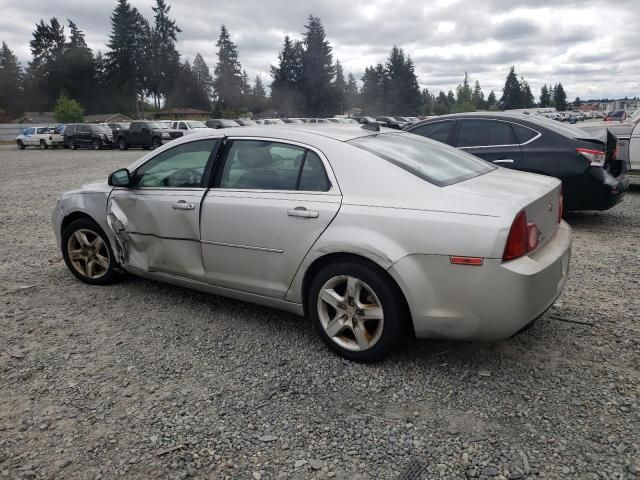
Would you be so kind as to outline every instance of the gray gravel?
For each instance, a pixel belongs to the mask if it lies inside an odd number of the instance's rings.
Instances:
[[[572,270],[568,287],[552,310],[527,331],[510,340],[491,344],[411,341],[387,361],[372,367],[349,363],[329,353],[312,331],[309,321],[284,313],[131,277],[112,287],[92,287],[80,283],[68,272],[56,247],[49,218],[57,194],[108,174],[140,157],[143,152],[37,151],[18,152],[13,146],[0,146],[0,478],[86,478],[380,479],[459,478],[504,479],[532,478],[627,479],[640,477],[640,189],[635,189],[623,204],[608,212],[571,214],[568,219],[575,230]]]

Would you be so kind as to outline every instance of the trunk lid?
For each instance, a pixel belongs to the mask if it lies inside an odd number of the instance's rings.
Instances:
[[[450,189],[465,195],[488,198],[500,201],[505,204],[505,215],[509,216],[509,222],[512,222],[520,211],[524,209],[528,223],[535,223],[539,232],[539,248],[545,244],[554,234],[558,225],[561,189],[561,182],[556,178],[540,175],[516,171],[504,168],[500,168],[487,174],[444,188]]]

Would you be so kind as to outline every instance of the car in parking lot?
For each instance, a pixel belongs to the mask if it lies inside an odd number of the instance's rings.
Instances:
[[[37,147],[44,149],[51,147],[55,148],[63,145],[64,141],[63,137],[58,129],[54,127],[30,127],[25,129],[24,129],[22,133],[16,137],[16,143],[19,149],[23,150],[29,146]]]
[[[608,113],[604,118],[603,121],[608,122],[622,122],[626,120],[628,116],[627,112],[623,109],[619,109]]]
[[[205,123],[201,121],[189,120],[183,120],[181,121],[176,121],[172,122],[171,127],[173,130],[177,130],[182,131],[184,135],[186,135],[200,132],[203,129],[209,128]]]
[[[243,119],[236,119],[235,122],[239,124],[241,126],[255,126],[259,124],[251,119],[245,118],[241,118]]]
[[[616,136],[603,132],[596,136],[576,127],[556,122],[539,115],[494,112],[457,114],[441,116],[412,125],[406,131],[449,144],[497,165],[513,169],[552,176],[562,180],[564,192],[565,210],[607,210],[622,200],[629,187],[628,164],[617,157],[618,145]]]
[[[64,145],[68,148],[74,150],[78,148],[91,148],[98,150],[105,148],[114,148],[114,139],[112,129],[104,125],[81,123],[77,124],[70,124],[66,125],[63,136],[64,140]]]
[[[227,119],[210,119],[205,122],[206,127],[216,129],[237,127],[241,125],[233,120]]]
[[[327,125],[321,129],[300,125],[212,130],[178,139],[144,156],[128,168],[112,172],[107,181],[87,185],[59,196],[53,212],[54,231],[68,269],[81,281],[99,286],[115,281],[120,271],[310,316],[322,340],[336,353],[355,361],[377,361],[398,346],[400,337],[409,332],[421,338],[498,339],[512,336],[547,310],[561,293],[568,278],[572,230],[562,219],[562,189],[558,179],[500,168],[447,145],[407,133],[373,127]]]

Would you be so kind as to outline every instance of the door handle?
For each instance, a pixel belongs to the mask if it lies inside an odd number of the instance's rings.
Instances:
[[[297,207],[287,211],[288,216],[294,217],[307,218],[319,218],[319,212],[315,211],[308,210],[304,207]]]
[[[499,164],[513,164],[515,160],[511,159],[496,159],[498,160],[493,160],[492,163]]]
[[[173,204],[173,208],[177,210],[194,210],[196,206],[192,203],[188,203],[184,200],[181,200]]]

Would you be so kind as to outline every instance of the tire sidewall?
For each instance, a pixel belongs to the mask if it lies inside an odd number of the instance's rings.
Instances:
[[[45,140],[40,140],[40,148],[43,150],[47,149],[48,147]]]
[[[119,150],[123,151],[127,150],[128,147],[126,141],[122,138],[121,137],[118,141],[118,146]]]
[[[109,240],[106,235],[96,222],[87,218],[72,221],[62,232],[61,239],[61,247],[62,253],[65,263],[72,274],[82,282],[92,285],[107,285],[113,283],[117,277],[117,273],[115,269],[117,265],[115,259]],[[84,276],[77,272],[70,261],[67,248],[69,239],[73,233],[81,229],[87,229],[92,231],[99,235],[105,243],[109,253],[109,267],[105,275],[97,279],[91,279]]]
[[[94,150],[100,150],[102,147],[102,142],[98,139],[94,139],[93,142],[93,146]]]
[[[403,325],[406,321],[404,303],[396,287],[387,279],[383,273],[363,262],[347,260],[336,262],[322,268],[315,276],[311,282],[308,293],[307,304],[307,312],[321,338],[328,347],[341,356],[350,360],[365,363],[380,361],[392,351],[398,344],[404,331]],[[371,348],[365,351],[356,352],[345,349],[334,342],[326,333],[322,325],[318,312],[318,295],[323,285],[331,278],[339,275],[348,275],[359,279],[371,287],[380,301],[384,314],[383,332],[377,343]]]
[[[25,146],[23,142],[19,140],[17,143],[19,151],[20,150],[24,150],[25,148]]]

